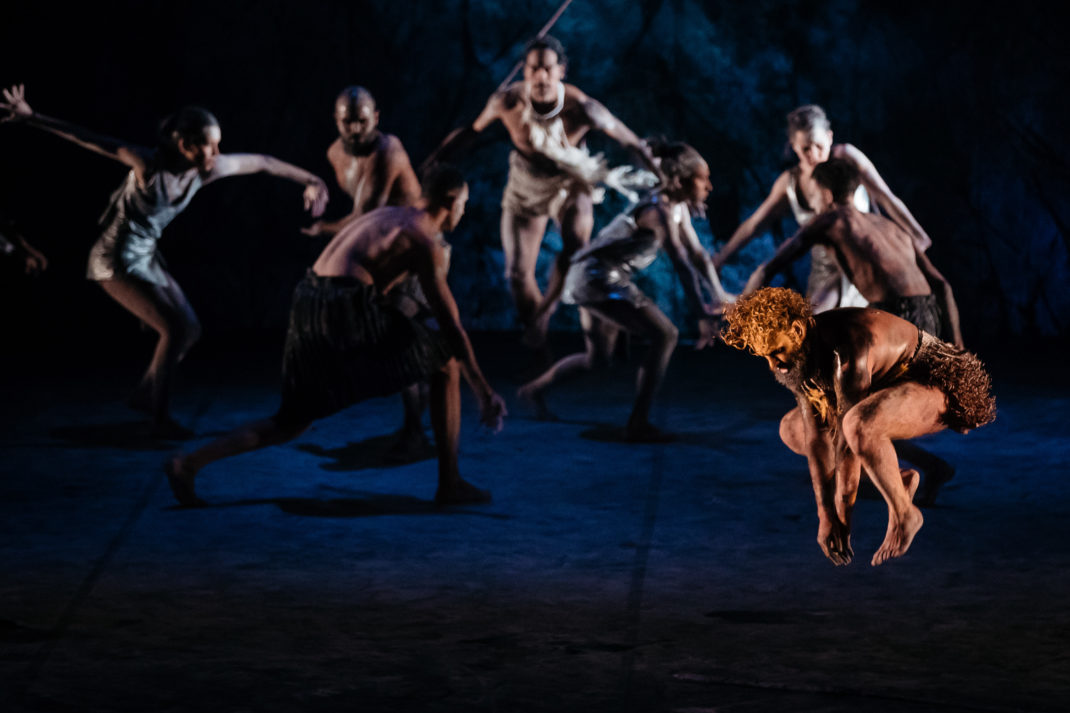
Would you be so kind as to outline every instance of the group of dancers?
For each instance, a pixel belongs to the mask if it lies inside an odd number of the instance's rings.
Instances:
[[[678,328],[633,281],[665,249],[698,319],[699,348],[719,338],[766,359],[776,378],[794,393],[798,404],[781,422],[780,435],[792,451],[807,456],[819,517],[818,544],[834,564],[849,563],[851,512],[863,468],[889,505],[888,532],[872,564],[905,553],[923,520],[914,499],[921,477],[916,469],[901,469],[894,442],[950,427],[962,432],[987,423],[995,417],[989,379],[977,358],[963,350],[957,311],[948,283],[924,255],[932,241],[861,150],[832,142],[832,128],[820,107],[803,106],[788,115],[788,140],[799,164],[781,175],[755,213],[743,222],[717,256],[703,249],[691,217],[702,216],[711,189],[709,164],[687,143],[640,138],[601,104],[564,80],[567,60],[560,42],[545,34],[527,45],[521,80],[496,91],[472,123],[453,131],[421,166],[419,178],[400,140],[379,129],[379,112],[372,94],[359,86],[338,94],[334,109],[338,138],[327,149],[338,186],[354,201],[350,214],[332,221],[322,219],[329,190],[319,176],[268,155],[220,153],[220,123],[208,111],[187,106],[162,123],[156,147],[146,149],[34,112],[23,86],[2,90],[4,120],[33,125],[116,160],[131,169],[102,218],[103,231],[90,253],[87,277],[159,335],[150,363],[130,404],[149,413],[155,435],[176,439],[193,435],[170,416],[169,400],[175,368],[201,334],[188,300],[161,260],[156,246],[163,230],[202,186],[223,177],[263,172],[301,184],[305,207],[316,220],[302,232],[331,238],[294,291],[283,357],[282,405],[275,414],[237,429],[192,451],[172,454],[164,468],[174,496],[184,506],[203,504],[194,487],[199,471],[214,461],[299,436],[314,421],[364,399],[401,392],[406,416],[396,445],[402,455],[427,446],[420,419],[428,405],[438,460],[437,502],[444,505],[486,503],[491,495],[461,477],[457,460],[463,376],[478,398],[481,422],[498,431],[506,414],[505,403],[482,374],[447,281],[450,247],[444,237],[463,217],[469,190],[462,174],[447,162],[471,145],[475,136],[499,120],[507,129],[513,148],[500,219],[506,276],[526,343],[532,349],[545,345],[547,326],[560,301],[579,307],[585,350],[562,358],[518,391],[541,418],[553,416],[544,399],[550,386],[608,360],[621,329],[649,341],[649,350],[639,370],[636,397],[624,429],[624,440],[665,443],[673,437],[650,423],[650,407],[677,342]],[[740,247],[781,215],[792,213],[801,227],[751,277],[740,296],[722,287],[717,270]],[[926,472],[919,504],[931,502],[941,482],[950,477],[951,466],[915,447],[899,444],[899,454]],[[597,130],[632,152],[643,170],[611,166],[586,150],[585,136]],[[812,267],[806,296],[767,285],[780,270],[809,251]],[[563,241],[543,292],[539,290],[534,267],[548,222],[556,221]],[[631,197],[630,205],[593,238],[594,205],[604,185]]]

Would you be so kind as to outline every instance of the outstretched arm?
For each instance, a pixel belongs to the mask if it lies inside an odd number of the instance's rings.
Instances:
[[[790,179],[790,174],[786,170],[775,181],[768,195],[756,210],[738,226],[728,241],[713,259],[714,264],[718,270],[726,263],[728,259],[760,233],[774,220],[783,216],[788,209],[787,186]]]
[[[944,310],[947,321],[947,325],[950,329],[953,343],[961,348],[964,344],[961,333],[959,314],[950,284],[931,262],[925,254],[916,248],[916,259],[918,264],[929,283],[933,291],[938,297]]]
[[[891,219],[909,234],[919,252],[925,252],[931,245],[931,240],[903,202],[893,193],[872,162],[862,151],[850,144],[844,144],[841,149],[843,156],[853,162],[859,171],[860,180],[872,197]]]
[[[424,293],[454,356],[458,360],[467,382],[471,385],[480,403],[482,423],[495,431],[502,429],[503,418],[507,413],[504,402],[492,389],[479,368],[471,343],[460,321],[459,312],[446,280],[448,269],[448,258],[445,251],[431,236],[420,236],[415,271]]]
[[[315,218],[323,214],[328,198],[327,186],[319,177],[294,165],[268,155],[258,154],[223,154],[217,157],[216,162],[206,182],[212,181],[231,176],[263,173],[287,179],[305,185],[304,206]]]
[[[584,97],[582,105],[590,121],[593,128],[607,135],[625,148],[632,150],[640,159],[645,166],[656,175],[661,178],[662,174],[647,144],[642,140],[622,122],[618,119],[603,105],[595,99],[588,97]]]
[[[26,100],[24,85],[20,84],[2,91],[4,102],[0,102],[0,112],[5,112],[4,121],[19,121],[52,133],[91,151],[121,162],[140,172],[144,167],[149,150],[89,130],[71,123],[45,116],[34,112]]]
[[[495,121],[500,119],[505,105],[505,92],[497,92],[491,96],[483,110],[471,124],[453,130],[443,141],[424,161],[419,168],[421,174],[425,173],[429,167],[437,163],[450,160],[457,154],[466,151],[475,142],[476,136]]]

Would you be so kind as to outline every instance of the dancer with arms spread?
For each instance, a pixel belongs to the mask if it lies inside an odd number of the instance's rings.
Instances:
[[[220,152],[221,132],[217,119],[205,109],[187,106],[166,119],[160,127],[158,146],[150,149],[95,133],[81,127],[35,113],[26,100],[23,85],[3,90],[4,101],[0,106],[13,119],[49,132],[126,165],[130,170],[122,185],[116,190],[102,219],[103,232],[90,253],[87,277],[101,285],[107,294],[159,334],[154,355],[130,403],[150,413],[154,435],[169,438],[186,438],[193,434],[173,420],[169,406],[174,369],[200,336],[201,326],[184,293],[163,264],[156,244],[165,228],[187,205],[201,187],[221,178],[264,172],[304,185],[304,206],[316,217],[322,214],[327,200],[327,186],[316,175],[273,157],[260,154],[224,154]]]
[[[606,108],[574,86],[563,82],[567,60],[562,44],[548,34],[531,42],[526,49],[522,80],[492,95],[480,115],[469,125],[453,131],[425,162],[425,166],[450,158],[469,145],[495,121],[502,121],[514,146],[509,161],[509,178],[502,198],[501,237],[505,260],[505,272],[528,347],[542,346],[550,318],[557,305],[572,256],[588,242],[593,228],[593,191],[596,184],[614,177],[600,157],[591,156],[584,143],[590,131],[599,131],[635,153],[648,168],[656,173],[656,166],[645,144]],[[552,217],[561,228],[562,248],[554,263],[544,294],[540,294],[535,275],[536,262],[548,221]]]
[[[736,252],[773,222],[791,213],[800,227],[806,225],[818,211],[816,201],[819,190],[813,178],[813,168],[832,157],[849,161],[859,172],[860,184],[850,200],[862,212],[872,211],[874,201],[914,242],[920,252],[925,253],[932,241],[901,200],[892,192],[871,161],[861,150],[850,144],[834,144],[831,125],[823,109],[815,105],[804,105],[787,114],[787,133],[789,145],[799,162],[796,166],[783,172],[775,181],[769,194],[752,215],[740,225],[714,259],[718,269]],[[840,306],[865,306],[866,300],[843,275],[831,253],[825,246],[815,245],[811,251],[811,270],[806,292],[817,312]]]

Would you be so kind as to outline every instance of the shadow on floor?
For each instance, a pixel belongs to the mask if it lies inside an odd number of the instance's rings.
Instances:
[[[245,499],[225,502],[211,503],[199,507],[212,509],[266,505],[273,505],[288,514],[310,517],[346,518],[397,515],[463,515],[502,520],[512,519],[509,515],[480,511],[458,506],[442,507],[432,501],[405,495],[379,494],[370,494],[365,497],[328,499],[291,497]],[[167,509],[175,510],[186,509],[177,505]]]

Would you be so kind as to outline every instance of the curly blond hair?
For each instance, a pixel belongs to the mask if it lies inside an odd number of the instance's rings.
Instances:
[[[741,298],[728,308],[724,317],[725,324],[720,335],[727,344],[741,350],[747,349],[754,353],[765,350],[775,339],[777,335],[789,331],[793,322],[800,321],[809,328],[814,322],[812,309],[808,300],[800,294],[787,288],[767,287]]]

